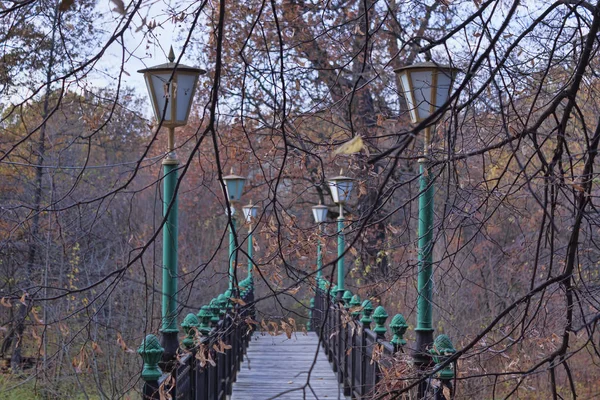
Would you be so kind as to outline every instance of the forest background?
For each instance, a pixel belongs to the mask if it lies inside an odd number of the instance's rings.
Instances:
[[[460,353],[457,392],[459,398],[591,398],[599,392],[600,253],[596,239],[600,217],[595,159],[600,138],[598,65],[600,2],[503,0],[270,0],[177,2],[66,0],[0,1],[0,356],[3,360],[0,393],[13,398],[114,398],[138,396],[141,359],[132,351],[146,334],[159,331],[162,215],[161,163],[166,147],[166,135],[150,117],[144,88],[126,86],[137,65],[164,63],[170,44],[184,63],[204,68],[189,124],[177,131],[180,176],[179,315],[193,312],[227,287],[227,221],[221,177],[232,169],[249,180],[242,200],[260,205],[254,249],[258,319],[274,321],[292,317],[300,327],[306,320],[314,277],[317,240],[325,247],[326,274],[333,276],[337,211],[325,183],[341,169],[357,181],[345,214],[348,220],[347,285],[352,291],[385,306],[390,316],[401,311],[414,327],[416,306],[418,163],[422,150],[422,126],[411,125],[394,68],[429,59],[461,68],[447,112],[435,125],[430,155],[435,179],[434,317],[436,332],[449,334]],[[311,217],[310,207],[320,202],[330,207],[322,240]],[[335,149],[360,135],[364,144],[357,154],[335,154]],[[247,229],[241,225],[237,255],[243,275]]]

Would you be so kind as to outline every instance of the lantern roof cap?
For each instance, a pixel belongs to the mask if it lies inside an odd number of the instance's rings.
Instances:
[[[343,170],[340,170],[340,175],[327,179],[330,181],[337,181],[350,180],[352,181],[356,179],[346,176],[343,175]]]
[[[320,204],[312,206],[312,209],[328,209],[328,206],[324,205],[320,202],[318,203]]]
[[[436,69],[452,71],[457,72],[462,72],[460,69],[450,65],[440,64],[433,62],[422,62],[404,66],[394,69],[394,72],[397,73],[401,72],[405,70],[414,69]]]
[[[200,68],[189,66],[179,63],[174,63],[175,57],[172,46],[171,45],[168,57],[169,62],[139,70],[138,69],[138,73],[143,73],[155,71],[171,71],[175,69],[182,72],[191,72],[198,73],[199,75],[207,73],[205,72],[207,71]]]
[[[223,180],[237,179],[246,180],[246,178],[245,177],[233,174],[233,169],[228,176],[223,176]]]

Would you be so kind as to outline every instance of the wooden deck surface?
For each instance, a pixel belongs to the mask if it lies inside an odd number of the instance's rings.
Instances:
[[[294,334],[290,340],[285,334],[277,336],[255,334],[249,347],[236,382],[233,386],[233,392],[231,400],[261,400],[274,399],[285,400],[308,399],[345,399],[336,377],[321,347],[317,354],[318,338],[314,331],[307,334],[301,333]],[[309,379],[308,372],[314,363]]]

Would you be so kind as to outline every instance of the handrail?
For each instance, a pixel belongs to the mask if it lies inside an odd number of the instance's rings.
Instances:
[[[318,283],[310,315],[312,329],[320,334],[321,342],[345,395],[355,399],[371,399],[377,394],[377,385],[382,379],[384,370],[391,367],[396,353],[403,352],[406,342],[403,337],[408,327],[402,314],[396,314],[389,325],[393,333],[393,340],[385,341],[386,330],[385,325],[388,315],[381,305],[374,310],[369,299],[361,303],[359,297],[346,290],[341,301],[337,300],[335,287],[330,289],[331,284],[322,278]],[[440,368],[454,350],[447,335],[439,335],[430,351],[437,368],[432,368],[429,376],[440,380],[440,386],[431,389],[435,400],[451,400],[454,396],[452,382],[454,375],[454,369],[452,365]],[[374,321],[376,326],[371,326]],[[418,378],[429,379],[425,377]]]
[[[252,280],[246,279],[240,283],[241,292],[238,300],[232,299],[232,292],[228,290],[201,308],[197,315],[188,314],[181,325],[187,337],[182,340],[173,370],[169,373],[163,373],[158,366],[163,350],[156,335],[149,334],[137,350],[145,363],[141,375],[144,382],[142,397],[147,400],[158,400],[166,397],[165,393],[177,400],[224,400],[230,395],[253,331],[254,307],[254,296]]]

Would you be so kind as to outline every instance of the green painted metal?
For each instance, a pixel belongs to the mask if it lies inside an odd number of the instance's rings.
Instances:
[[[375,310],[373,314],[373,319],[376,323],[376,327],[373,330],[379,338],[384,337],[387,330],[385,326],[385,322],[388,317],[388,315],[383,306],[379,305]]]
[[[210,332],[211,328],[209,327],[213,317],[212,306],[205,305],[202,306],[197,315],[197,316],[200,321],[198,328],[199,332],[206,337]],[[218,316],[217,319],[218,322]]]
[[[430,172],[423,161],[420,166],[420,186],[419,207],[419,225],[418,254],[418,280],[417,287],[418,291],[417,310],[417,325],[414,331],[433,331],[432,316],[432,290],[433,286],[432,275],[433,226],[434,189],[431,177]]]
[[[225,300],[225,305],[226,309],[229,309],[233,307],[233,303],[231,300],[232,296],[234,292],[232,289],[229,289],[225,291],[223,295]]]
[[[220,307],[219,302],[217,298],[214,298],[210,301],[209,306],[210,310],[212,314],[210,322],[214,325],[216,326],[220,319]]]
[[[235,220],[232,215],[230,220],[229,239],[229,288],[230,290],[234,288],[234,278],[235,270],[234,272],[235,264],[235,233],[234,235],[235,229]]]
[[[405,319],[402,314],[396,314],[389,325],[389,328],[392,330],[393,336],[392,340],[390,342],[397,348],[406,345],[406,341],[403,337],[407,330],[408,326]]]
[[[313,298],[310,299],[309,310],[309,315],[308,319],[307,326],[306,325],[308,331],[311,331],[312,327],[312,321],[313,311],[315,303],[315,299]]]
[[[337,295],[337,285],[333,285],[333,287],[331,289],[330,294],[333,300],[334,299],[335,299]]]
[[[224,294],[220,294],[217,298],[217,303],[219,307],[219,312],[220,318],[224,317],[227,312],[227,304],[228,300],[226,296]]]
[[[164,180],[163,216],[166,216],[166,220],[163,230],[163,277],[162,288],[163,292],[162,299],[162,327],[161,331],[167,333],[175,333],[179,331],[177,325],[177,302],[178,252],[178,203],[177,196],[175,192],[178,178],[177,163],[163,163]]]
[[[348,310],[350,307],[350,302],[352,298],[353,295],[352,294],[349,290],[346,290],[343,295],[342,298],[344,304],[344,308]]]
[[[190,312],[184,319],[181,325],[186,335],[186,336],[182,341],[183,346],[187,349],[192,349],[195,345],[196,340],[195,340],[198,327],[199,327],[200,323],[196,315]]]
[[[351,314],[354,318],[358,318],[360,314],[360,310],[361,302],[359,295],[354,295],[351,299],[349,303]]]
[[[157,363],[161,360],[164,349],[161,345],[158,338],[152,334],[148,334],[142,342],[137,351],[143,359],[143,368],[141,376],[144,381],[157,381],[161,377],[162,373]]]
[[[362,306],[362,315],[361,322],[368,328],[372,322],[371,316],[374,310],[373,306],[370,300],[368,299],[367,299],[363,301]]]
[[[345,241],[343,229],[344,229],[344,219],[342,215],[338,219],[338,259],[337,266],[338,270],[337,281],[337,297],[341,298],[345,290],[344,285],[345,274],[344,267],[344,259],[343,255],[345,248]]]
[[[453,355],[456,351],[449,337],[445,334],[441,334],[435,339],[433,344],[433,348],[429,350],[435,363],[439,365],[446,361],[449,357]],[[440,379],[450,379],[454,378],[454,369],[452,364],[450,364],[445,367],[436,373],[436,377]]]

